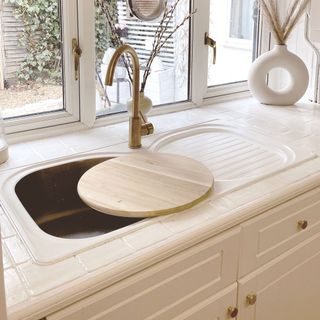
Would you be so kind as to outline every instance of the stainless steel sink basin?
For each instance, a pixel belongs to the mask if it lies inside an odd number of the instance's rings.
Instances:
[[[67,157],[62,160],[55,160],[42,164],[36,164],[26,168],[10,170],[0,175],[0,185],[3,186],[0,195],[0,201],[4,208],[8,218],[12,223],[34,259],[40,264],[47,264],[61,260],[80,252],[125,235],[150,223],[149,219],[118,217],[97,212],[82,202],[77,193],[77,183],[82,174],[95,165],[102,162],[120,155],[120,154],[94,153],[90,154]]]
[[[28,213],[38,226],[45,232],[53,236],[72,239],[73,238],[79,239],[97,236],[116,230],[142,220],[135,218],[117,217],[100,213],[87,206],[79,197],[77,191],[77,184],[81,176],[89,169],[98,164],[110,158],[100,158],[88,159],[70,162],[51,167],[45,168],[31,173],[22,178],[16,185],[15,190],[17,196]]]

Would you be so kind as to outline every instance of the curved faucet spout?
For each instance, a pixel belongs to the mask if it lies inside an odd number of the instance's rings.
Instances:
[[[114,75],[118,60],[119,60],[122,54],[126,53],[130,54],[132,58],[133,68],[133,103],[135,106],[136,102],[139,106],[139,96],[140,74],[140,68],[139,59],[135,50],[131,46],[127,45],[121,45],[115,52],[112,57],[110,61],[106,75],[105,81],[105,85],[111,86],[113,82]],[[133,117],[139,116],[139,110],[135,110],[138,108],[133,108]]]
[[[133,69],[133,84],[132,82],[133,90],[133,110],[129,120],[129,148],[141,148],[141,135],[145,135],[153,133],[153,126],[151,123],[147,123],[141,124],[140,111],[140,98],[139,94],[140,78],[140,68],[139,59],[135,50],[131,46],[127,45],[122,45],[116,50],[111,59],[108,68],[106,75],[105,81],[105,85],[111,86],[113,82],[114,74],[117,63],[123,53],[128,53],[132,57]]]

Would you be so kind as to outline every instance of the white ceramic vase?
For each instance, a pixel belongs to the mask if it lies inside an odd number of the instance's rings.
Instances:
[[[146,121],[147,119],[147,114],[152,108],[153,104],[151,99],[146,96],[145,96],[144,92],[139,92],[140,102],[140,110]],[[133,101],[132,97],[127,101],[126,106],[127,104],[127,109],[130,115],[132,115],[132,107]]]
[[[286,45],[275,45],[275,47],[270,51],[263,54],[253,62],[249,73],[248,80],[249,89],[254,97],[264,104],[285,106],[295,104],[304,94],[308,86],[309,78],[308,71],[303,61],[299,57],[288,50]],[[285,88],[277,91],[270,88],[267,83],[267,75],[271,70],[277,68],[281,68],[286,70],[290,76],[289,82]]]

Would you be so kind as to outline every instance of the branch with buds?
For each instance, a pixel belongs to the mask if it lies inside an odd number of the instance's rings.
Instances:
[[[95,4],[100,7],[102,12],[105,16],[109,27],[111,32],[110,31],[111,36],[110,40],[112,44],[115,48],[119,47],[124,44],[117,29],[118,23],[115,19],[111,13],[112,11],[111,4],[106,0],[95,0]],[[125,55],[121,57],[123,64],[127,71],[128,76],[131,84],[133,80],[132,75],[132,67],[130,63],[129,57],[125,54]]]
[[[168,7],[168,1],[166,0],[165,3],[165,9],[161,20],[160,21],[155,33],[151,52],[144,71],[143,78],[140,91],[144,92],[147,80],[151,72],[151,66],[155,58],[160,52],[163,47],[166,43],[173,35],[176,31],[184,25],[186,21],[188,21],[196,12],[196,10],[188,14],[183,18],[181,22],[176,25],[173,30],[172,30],[167,34],[171,22],[174,16],[174,14],[178,5],[181,0],[176,0],[174,4]]]
[[[188,14],[183,18],[181,22],[176,25],[171,31],[170,29],[170,25],[174,17],[174,14],[176,10],[178,5],[182,0],[176,0],[172,5],[168,5],[168,0],[165,0],[165,7],[163,15],[157,27],[154,37],[151,51],[145,67],[143,76],[141,86],[140,92],[144,92],[147,80],[151,72],[151,66],[155,58],[155,57],[159,55],[161,50],[168,40],[173,36],[175,32],[183,26],[196,12],[196,10]],[[100,6],[102,11],[105,15],[110,29],[113,36],[111,38],[111,42],[115,48],[116,48],[124,44],[119,35],[116,31],[116,22],[111,14],[110,5],[106,0],[96,0],[96,5]],[[129,78],[132,84],[132,67],[129,59],[127,56],[123,58],[124,65],[127,71]]]

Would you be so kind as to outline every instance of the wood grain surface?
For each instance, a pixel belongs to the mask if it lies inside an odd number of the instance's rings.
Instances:
[[[80,179],[78,185],[78,193],[82,200],[91,207],[103,213],[120,216],[135,217],[147,217],[167,214],[187,209],[199,203],[209,195],[212,189],[214,180],[211,171],[201,163],[193,159],[178,155],[147,152],[143,152],[117,157],[99,164],[87,171]]]

